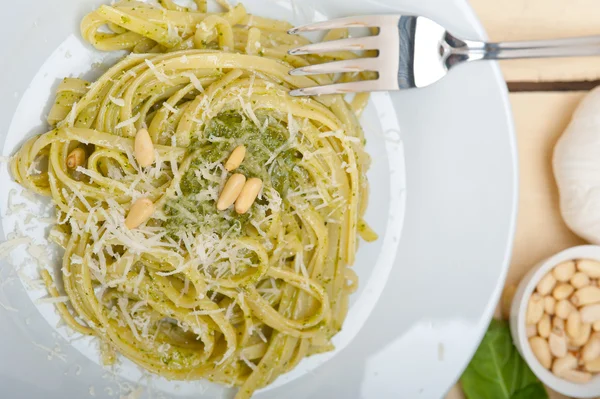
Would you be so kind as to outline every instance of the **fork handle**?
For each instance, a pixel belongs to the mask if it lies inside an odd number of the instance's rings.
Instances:
[[[479,41],[461,40],[447,33],[445,38],[447,54],[447,66],[450,67],[464,61],[513,59],[559,57],[586,56],[600,55],[600,36],[594,36],[549,40],[507,42],[489,43]]]

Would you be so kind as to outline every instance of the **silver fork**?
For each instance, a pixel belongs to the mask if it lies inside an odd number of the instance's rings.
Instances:
[[[550,40],[494,43],[461,39],[447,32],[445,28],[428,18],[414,15],[371,15],[373,16],[350,17],[316,23],[290,29],[289,34],[344,28],[368,27],[380,29],[377,35],[358,38],[350,38],[306,45],[289,51],[292,55],[310,54],[341,51],[378,50],[378,55],[374,57],[351,59],[301,67],[290,71],[291,75],[310,75],[370,71],[377,72],[378,79],[303,88],[291,91],[292,96],[302,96],[351,93],[370,91],[386,91],[425,87],[441,79],[455,66],[471,61],[529,58],[583,56],[600,55],[600,36]]]

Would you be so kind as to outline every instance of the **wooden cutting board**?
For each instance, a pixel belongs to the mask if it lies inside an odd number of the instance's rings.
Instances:
[[[586,93],[582,88],[589,89],[600,82],[600,57],[586,58],[506,61],[500,64],[510,88],[520,92],[512,92],[510,96],[515,122],[519,152],[520,174],[520,188],[519,211],[515,245],[506,284],[517,284],[526,272],[539,261],[561,250],[584,242],[567,228],[560,215],[558,201],[558,191],[554,180],[551,163],[553,147],[569,122],[575,108]],[[600,35],[600,0],[469,0],[483,23],[492,41],[545,39],[586,35]],[[460,399],[465,398],[458,384],[449,393],[446,399]],[[548,390],[552,399],[564,399],[567,397]]]
[[[470,0],[471,4],[485,27],[490,40],[496,41],[548,39],[600,34],[600,2],[595,0]],[[517,60],[500,62],[507,81],[567,81],[600,79],[600,57],[587,57],[546,60]]]

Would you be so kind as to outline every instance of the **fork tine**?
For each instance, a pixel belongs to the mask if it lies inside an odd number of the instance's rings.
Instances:
[[[345,94],[361,92],[385,90],[390,89],[385,87],[384,83],[380,78],[375,80],[370,80],[346,83],[340,83],[328,85],[303,88],[293,90],[288,93],[292,96],[315,96],[333,94]]]
[[[303,46],[289,51],[289,54],[294,55],[299,55],[319,53],[342,51],[354,51],[378,49],[380,45],[378,36],[367,36],[369,37],[352,38],[316,43]]]
[[[288,74],[296,76],[322,74],[328,74],[348,72],[378,71],[379,67],[378,62],[378,58],[373,57],[371,58],[359,58],[312,65],[307,66],[291,70]]]
[[[288,31],[289,34],[295,34],[303,32],[307,32],[323,30],[327,30],[341,28],[364,27],[377,27],[391,23],[397,23],[399,17],[383,15],[369,15],[371,16],[352,17],[348,17],[336,19],[314,23],[294,28]]]

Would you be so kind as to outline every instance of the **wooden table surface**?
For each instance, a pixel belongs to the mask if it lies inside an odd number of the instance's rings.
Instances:
[[[526,272],[539,261],[561,250],[584,242],[567,228],[559,213],[558,192],[553,176],[551,163],[553,147],[569,122],[574,110],[588,89],[600,83],[600,57],[585,58],[508,61],[500,63],[503,72],[511,90],[527,90],[527,92],[512,92],[510,96],[516,127],[520,167],[520,195],[516,239],[507,284],[517,284]],[[546,39],[552,38],[600,34],[600,0],[470,0],[487,31],[491,41]],[[460,399],[464,397],[458,384],[449,393],[446,399]],[[549,391],[551,399],[565,399],[565,396]]]

